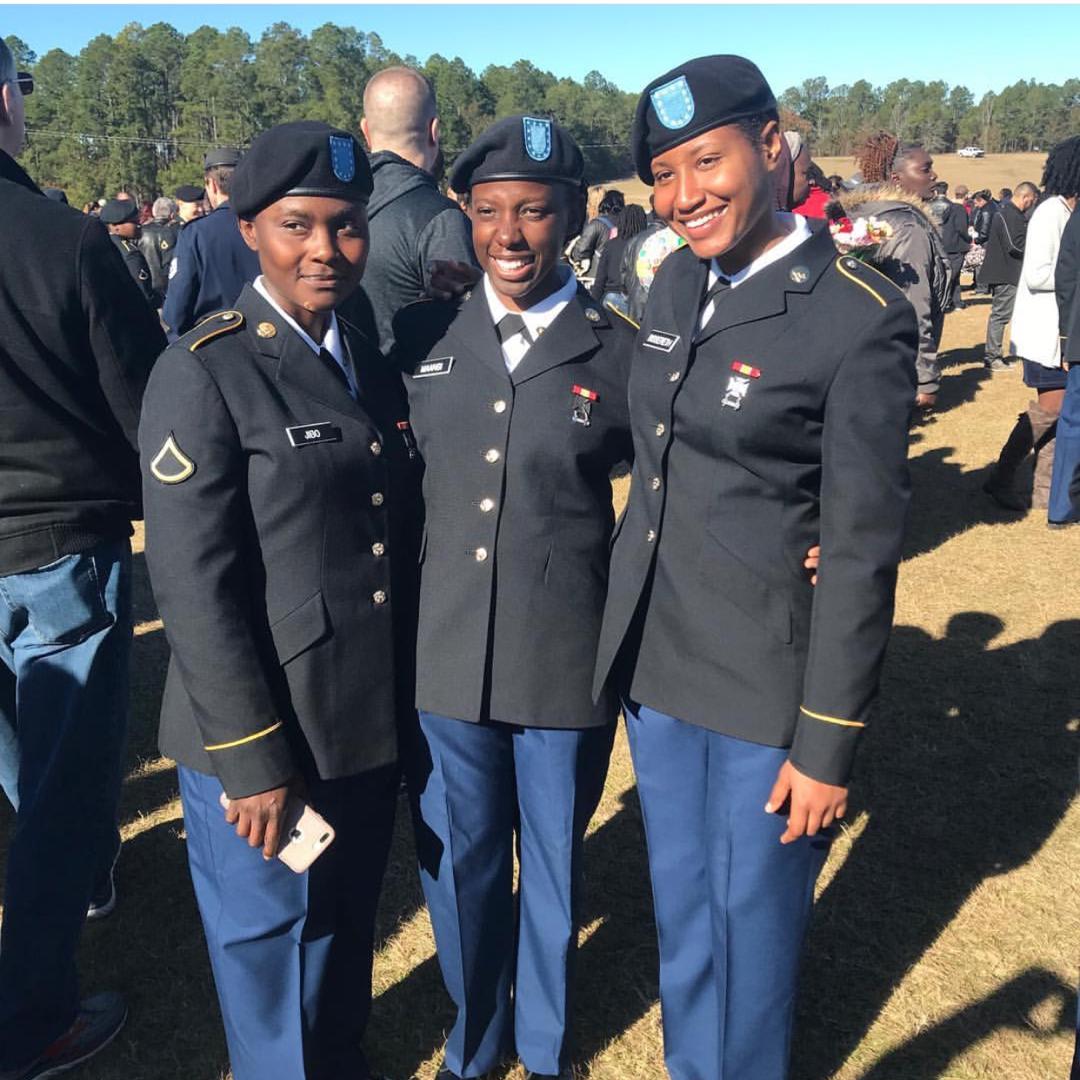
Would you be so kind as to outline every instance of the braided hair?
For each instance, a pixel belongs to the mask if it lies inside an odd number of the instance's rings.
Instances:
[[[621,212],[618,221],[618,234],[620,238],[631,238],[647,228],[647,218],[644,209],[636,204],[627,204]]]
[[[887,132],[881,131],[867,139],[857,157],[857,162],[865,184],[880,184],[887,183],[900,164],[915,151],[924,149],[920,143],[901,143],[897,137]]]
[[[1050,149],[1042,179],[1042,188],[1047,195],[1059,195],[1067,198],[1080,196],[1080,136],[1073,136],[1058,143]]]

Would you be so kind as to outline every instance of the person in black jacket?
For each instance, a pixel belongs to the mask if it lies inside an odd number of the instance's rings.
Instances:
[[[439,192],[434,174],[441,155],[441,133],[434,92],[428,80],[419,72],[407,67],[390,67],[379,72],[366,84],[361,130],[370,149],[374,188],[368,208],[371,248],[363,285],[346,303],[343,313],[371,335],[376,335],[383,355],[389,355],[394,345],[393,316],[405,306],[435,292],[432,279],[441,263],[454,265],[470,284],[478,277],[468,221],[457,205]]]
[[[599,303],[606,304],[611,303],[625,311],[627,294],[623,271],[627,246],[635,241],[646,228],[648,223],[645,210],[635,203],[625,207],[619,215],[615,235],[608,240],[599,258],[593,283],[589,290],[590,296]]]
[[[364,206],[372,185],[366,158],[353,135],[304,120],[274,128],[258,137],[234,176],[233,195],[245,242],[258,254],[262,274],[241,293],[235,308],[209,318],[163,353],[148,386],[140,425],[148,568],[172,652],[161,712],[160,747],[178,763],[189,863],[209,948],[235,1080],[367,1080],[370,1075],[361,1044],[369,1007],[375,908],[390,844],[398,779],[398,727],[411,713],[420,466],[411,436],[404,388],[376,349],[333,311],[362,275],[368,242]],[[337,832],[333,843],[302,876],[273,858],[288,835],[288,810],[298,799],[317,810]]]
[[[586,223],[570,252],[570,259],[577,264],[588,263],[594,277],[596,264],[625,205],[624,194],[614,188],[605,193],[598,208],[597,216]]]
[[[972,238],[975,245],[984,249],[988,241],[991,224],[998,211],[998,207],[988,189],[984,189],[975,193],[972,197],[973,203],[971,214],[971,222]],[[982,280],[981,273],[977,271],[975,277],[976,293],[986,296],[990,291],[989,285]]]
[[[992,302],[987,324],[984,365],[994,373],[1010,370],[1014,366],[1004,359],[1002,350],[1005,330],[1011,319],[1022,265],[1029,212],[1037,200],[1039,190],[1032,182],[1021,182],[1011,198],[993,218],[986,244],[985,257],[979,272],[980,281],[991,290]]]
[[[952,270],[952,283],[951,306],[946,310],[963,310],[965,305],[961,297],[960,277],[965,255],[970,251],[972,241],[968,232],[969,226],[967,214],[963,206],[948,199],[948,185],[943,180],[936,183],[934,197],[927,203],[927,208],[934,217],[940,231],[943,247]]]
[[[176,203],[171,199],[161,196],[152,204],[153,219],[142,227],[139,239],[139,247],[149,267],[154,296],[154,304],[158,309],[162,306],[167,288],[169,273],[181,229],[181,223],[176,217]]]
[[[106,225],[112,239],[123,259],[126,267],[147,302],[153,305],[155,299],[149,266],[137,243],[141,230],[138,221],[139,210],[135,202],[128,199],[113,199],[106,203],[99,216],[102,223]]]
[[[122,770],[131,633],[131,520],[140,516],[136,427],[142,395],[152,362],[165,343],[157,319],[136,288],[102,223],[45,197],[16,161],[24,136],[23,94],[33,90],[33,78],[16,72],[11,52],[0,38],[0,416],[0,593],[0,728],[16,735],[5,751],[4,772],[17,779],[17,817],[8,852],[0,940],[0,1074],[22,1078],[61,1070],[96,1053],[116,1035],[127,1013],[119,994],[96,994],[80,1002],[75,958],[80,934],[92,900],[107,908],[114,899],[110,867],[119,848],[116,820]]]
[[[906,458],[919,332],[914,311],[897,286],[856,258],[837,255],[826,225],[775,211],[773,175],[782,157],[776,99],[757,67],[739,56],[694,59],[649,83],[638,102],[631,137],[638,176],[654,188],[655,208],[689,244],[669,256],[656,275],[635,349],[629,396],[636,458],[628,506],[617,528],[594,684],[601,697],[614,685],[622,696],[646,834],[658,931],[665,1060],[672,1080],[783,1080],[787,1075],[800,948],[832,825],[844,812],[856,744],[869,719],[889,632],[910,487]],[[794,556],[820,535],[823,555],[815,591]]]
[[[561,257],[567,239],[583,215],[582,154],[567,132],[550,120],[512,115],[489,128],[457,159],[452,188],[469,192],[474,247],[486,276],[461,307],[419,303],[401,314],[395,332],[424,470],[425,533],[422,558],[416,701],[421,716],[412,779],[418,805],[418,853],[444,981],[457,1009],[440,1078],[478,1077],[516,1053],[534,1080],[569,1075],[572,983],[585,830],[603,789],[619,703],[612,692],[591,700],[592,671],[605,593],[613,516],[609,476],[631,455],[626,388],[634,331],[626,321],[594,304]],[[515,827],[520,841],[520,897],[515,906],[513,880]]]

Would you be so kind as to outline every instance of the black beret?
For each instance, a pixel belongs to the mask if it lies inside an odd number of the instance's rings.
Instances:
[[[371,195],[373,184],[371,169],[366,155],[352,134],[317,121],[298,121],[279,125],[264,132],[255,139],[233,176],[230,189],[231,205],[238,216],[250,218],[270,204],[286,195],[323,196],[366,202]]]
[[[580,149],[570,134],[553,120],[518,115],[502,119],[483,132],[456,160],[450,178],[450,187],[463,193],[476,184],[496,180],[532,180],[580,185],[584,171],[583,157]]]
[[[233,147],[220,147],[208,151],[204,157],[204,171],[215,167],[222,166],[236,167],[242,158],[241,150]]]
[[[139,206],[132,200],[122,199],[113,199],[106,202],[100,211],[99,218],[104,224],[120,224],[137,219],[139,212]]]
[[[185,202],[196,202],[202,200],[205,195],[205,189],[195,185],[181,185],[174,191],[174,196],[177,200]]]
[[[748,117],[777,111],[777,104],[771,88],[756,65],[743,57],[732,55],[714,55],[691,60],[652,81],[641,94],[635,112],[631,140],[636,170],[641,180],[647,184],[653,184],[651,161],[657,155],[707,131]]]

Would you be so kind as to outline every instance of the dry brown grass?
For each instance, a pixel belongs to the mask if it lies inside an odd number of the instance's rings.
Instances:
[[[1014,154],[991,154],[979,159],[960,158],[955,154],[934,155],[934,167],[939,179],[949,182],[951,195],[957,184],[966,184],[971,191],[987,188],[996,196],[1001,187],[1015,188],[1019,182],[1027,180],[1039,185],[1046,157],[1043,153],[1018,153]],[[609,182],[604,187],[621,189],[628,201],[647,207],[651,189],[634,176]],[[851,157],[814,157],[826,176],[837,174],[847,178],[858,168]]]
[[[982,302],[948,318],[944,347],[946,369],[939,415],[912,435],[916,496],[881,704],[861,756],[850,819],[822,878],[797,1031],[794,1080],[1064,1080],[1071,1048],[1079,916],[1080,806],[1073,801],[1080,708],[1071,678],[1080,648],[1080,599],[1075,576],[1076,536],[1047,530],[1039,515],[1019,519],[995,510],[978,488],[1026,393],[1015,375],[987,378],[977,360],[988,307]],[[120,907],[112,918],[86,930],[81,960],[87,989],[122,988],[131,998],[131,1021],[121,1038],[81,1075],[101,1080],[216,1080],[227,1068],[223,1037],[186,866],[173,771],[155,755],[153,733],[166,653],[140,560],[130,767],[124,793]],[[626,746],[620,733],[603,802],[588,841],[589,896],[579,976],[577,1022],[580,1074],[596,1080],[657,1080],[664,1075],[656,993],[657,965],[640,822]],[[395,1077],[432,1078],[450,1017],[416,880],[406,815],[402,811],[384,900],[370,1043],[375,1064]],[[11,826],[7,810],[0,810],[0,834]]]

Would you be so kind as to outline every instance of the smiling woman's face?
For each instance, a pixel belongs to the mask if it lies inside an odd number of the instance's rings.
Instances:
[[[708,131],[656,156],[651,163],[654,180],[654,209],[685,240],[699,259],[718,258],[737,267],[751,262],[772,231],[773,173],[780,153],[778,124],[771,122],[763,129],[761,145],[755,145],[737,124],[728,124]]]
[[[480,182],[471,188],[469,213],[472,223],[474,249],[481,267],[506,305],[514,310],[525,310],[558,289],[560,285],[559,265],[570,221],[572,198],[568,185],[516,180]]]
[[[241,232],[248,246],[258,253],[262,273],[268,289],[284,310],[304,326],[303,313],[326,313],[338,306],[357,286],[363,274],[370,242],[365,204],[341,199],[319,196],[286,196],[260,211],[253,220],[240,220]]]

